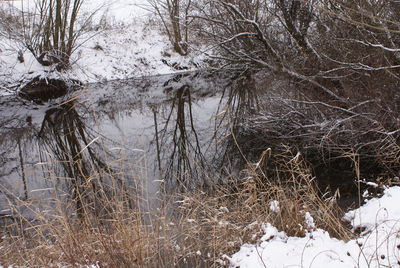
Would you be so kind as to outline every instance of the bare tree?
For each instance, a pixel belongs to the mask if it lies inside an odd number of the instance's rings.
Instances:
[[[70,58],[76,46],[77,39],[81,33],[81,29],[77,29],[78,14],[84,0],[34,0],[34,8],[23,6],[21,13],[22,17],[22,26],[23,32],[22,36],[24,44],[33,54],[40,64],[45,66],[56,65],[58,69],[62,69],[68,67]]]
[[[400,114],[400,94],[398,89],[400,85],[400,24],[398,23],[400,6],[397,1],[371,0],[362,1],[350,0],[210,0],[199,9],[197,17],[204,22],[209,39],[213,44],[214,56],[220,63],[221,68],[244,71],[248,74],[256,73],[260,90],[264,91],[266,95],[273,96],[273,101],[264,96],[265,107],[258,111],[259,115],[247,117],[249,124],[239,130],[243,138],[239,137],[248,148],[266,148],[285,144],[305,150],[316,164],[332,163],[328,158],[335,155],[341,157],[352,152],[358,155],[365,165],[379,165],[389,171],[391,176],[398,174],[400,149],[400,123],[398,119]],[[239,90],[248,90],[248,86],[244,85]]]
[[[191,23],[192,19],[189,17],[192,6],[192,0],[148,0],[154,9],[156,13],[160,18],[167,33],[169,39],[175,51],[181,55],[186,56],[189,52],[188,50],[189,46],[189,27]]]
[[[392,81],[400,66],[398,60],[399,25],[396,21],[398,14],[396,10],[397,2],[377,0],[365,1],[352,1],[330,0],[323,1],[311,0],[245,0],[241,1],[227,0],[211,0],[202,8],[197,17],[205,22],[208,35],[219,48],[216,58],[224,62],[224,66],[252,70],[268,70],[276,75],[283,76],[303,86],[316,94],[321,94],[331,101],[344,105],[348,96],[343,93],[350,84],[373,75],[380,75],[381,71],[387,74],[388,81]]]

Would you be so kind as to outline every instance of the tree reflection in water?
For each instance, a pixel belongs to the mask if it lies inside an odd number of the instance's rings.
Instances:
[[[155,136],[157,147],[157,154],[158,166],[165,182],[166,190],[177,187],[181,190],[192,186],[207,185],[207,181],[205,176],[206,165],[206,161],[194,123],[193,112],[191,89],[190,85],[184,85],[173,91],[174,96],[171,101],[169,109],[161,125],[158,121],[159,114],[153,107],[154,117],[154,123],[156,130]],[[161,129],[157,129],[160,124]]]
[[[0,177],[7,183],[14,184],[17,178],[25,186],[19,187],[18,197],[33,200],[51,199],[54,193],[58,194],[57,198],[74,200],[68,208],[80,217],[91,214],[103,217],[114,210],[109,201],[118,200],[127,208],[137,207],[145,204],[144,196],[146,189],[153,199],[159,190],[169,192],[190,190],[199,187],[211,187],[227,173],[222,171],[221,166],[226,167],[231,158],[226,149],[230,143],[228,132],[240,125],[238,120],[257,100],[249,104],[250,91],[243,85],[231,89],[232,76],[219,76],[203,74],[183,74],[178,76],[128,81],[124,84],[117,82],[105,85],[93,85],[85,94],[85,103],[69,102],[61,104],[47,110],[45,106],[40,107],[41,111],[36,114],[32,112],[37,106],[16,113],[21,115],[15,121],[31,133],[29,137],[17,141],[14,124],[8,135],[13,137],[13,151],[6,152],[4,158],[13,159],[10,168],[22,170],[22,176],[15,171],[12,178],[6,175]],[[26,126],[24,114],[36,116],[30,126]],[[158,183],[151,185],[153,180],[161,180],[165,182],[160,189]]]
[[[111,199],[118,197],[124,199],[129,207],[133,207],[132,200],[129,196],[125,183],[118,173],[114,171],[108,162],[112,157],[100,143],[97,137],[90,133],[84,122],[76,110],[73,103],[65,103],[56,108],[49,109],[46,113],[38,136],[42,162],[46,162],[53,166],[53,170],[57,170],[57,166],[62,167],[56,175],[58,181],[65,179],[68,191],[66,195],[70,197],[75,201],[77,215],[81,218],[85,215],[95,214],[96,216],[105,215],[112,212]]]
[[[246,143],[251,142],[251,141],[242,138],[245,119],[252,115],[256,114],[262,104],[261,95],[265,93],[257,87],[255,80],[250,74],[244,76],[240,76],[232,81],[232,84],[224,89],[221,99],[220,106],[220,110],[218,114],[222,115],[216,119],[216,129],[223,128],[227,128],[226,132],[221,132],[227,135],[218,137],[220,147],[222,147],[221,154],[216,154],[217,158],[212,161],[219,163],[219,168],[226,171],[228,176],[231,172],[236,173],[243,168],[244,168],[248,160],[249,152],[245,151],[247,147]]]
[[[212,186],[228,174],[238,169],[229,164],[237,158],[239,144],[235,144],[233,138],[240,135],[242,119],[252,113],[256,112],[259,105],[259,93],[253,79],[249,76],[235,80],[222,87],[222,92],[218,110],[213,112],[214,116],[209,120],[214,120],[214,129],[209,129],[205,140],[203,134],[198,132],[197,128],[201,129],[194,114],[199,115],[193,109],[193,96],[198,96],[192,93],[192,84],[186,83],[170,92],[173,96],[170,101],[170,105],[164,117],[160,118],[163,114],[159,112],[160,107],[153,107],[158,167],[166,184],[166,190],[185,190],[196,187],[207,187]]]

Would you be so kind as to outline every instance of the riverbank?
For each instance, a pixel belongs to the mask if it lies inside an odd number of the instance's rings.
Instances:
[[[194,70],[204,67],[205,57],[200,48],[191,47],[189,56],[181,56],[172,50],[171,45],[159,19],[145,0],[130,1],[128,5],[121,0],[111,1],[98,0],[94,1],[85,1],[82,7],[82,16],[89,17],[91,21],[89,29],[81,35],[77,42],[77,47],[71,59],[71,68],[59,73],[54,68],[41,66],[31,53],[22,46],[21,40],[14,40],[0,35],[0,94],[10,94],[22,84],[38,76],[51,78],[76,79],[85,83],[102,82],[112,80],[173,73],[184,70]],[[0,6],[3,10],[9,8],[17,11],[21,9],[21,1],[14,1],[10,2],[1,2]]]

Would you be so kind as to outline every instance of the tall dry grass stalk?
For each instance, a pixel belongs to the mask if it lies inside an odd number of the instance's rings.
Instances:
[[[10,219],[1,230],[0,255],[0,265],[15,265],[49,267],[64,265],[68,267],[96,264],[100,267],[219,267],[227,265],[222,255],[235,252],[243,243],[256,241],[262,234],[263,223],[269,222],[290,235],[303,236],[314,228],[306,223],[305,215],[308,211],[313,217],[317,226],[326,229],[333,235],[342,239],[348,239],[351,235],[341,220],[341,212],[333,198],[326,198],[319,192],[313,180],[309,169],[299,155],[294,155],[289,152],[279,155],[274,155],[267,149],[258,163],[249,163],[248,167],[242,171],[243,179],[235,178],[206,192],[199,190],[192,192],[167,196],[155,210],[144,209],[136,200],[141,200],[140,191],[128,196],[134,199],[135,206],[130,205],[128,198],[120,198],[120,192],[106,199],[101,200],[102,207],[107,207],[107,212],[100,215],[93,214],[92,202],[85,203],[84,216],[78,217],[72,213],[76,205],[73,200],[51,200],[49,209],[35,210],[34,221],[29,221],[22,216]],[[270,160],[274,162],[276,173],[273,179],[262,172],[262,167],[269,164]],[[31,207],[35,205],[21,201],[20,206]],[[272,202],[279,205],[279,209],[271,207]]]

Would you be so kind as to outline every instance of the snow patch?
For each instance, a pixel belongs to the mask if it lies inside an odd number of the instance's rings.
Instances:
[[[371,199],[358,209],[350,211],[345,215],[345,219],[352,222],[354,229],[360,228],[364,230],[359,238],[346,242],[330,237],[329,233],[321,229],[307,232],[305,237],[287,237],[285,233],[279,231],[268,223],[264,228],[264,236],[255,244],[243,244],[238,252],[227,258],[231,267],[257,268],[287,267],[298,267],[351,268],[358,267],[362,268],[395,267],[400,267],[400,205],[400,187],[393,187],[385,190],[384,195],[380,198]],[[308,225],[314,225],[311,215],[305,213],[305,220]]]
[[[275,200],[271,200],[273,201],[270,201],[269,205],[269,209],[270,211],[275,213],[279,213],[280,210],[279,201]]]

